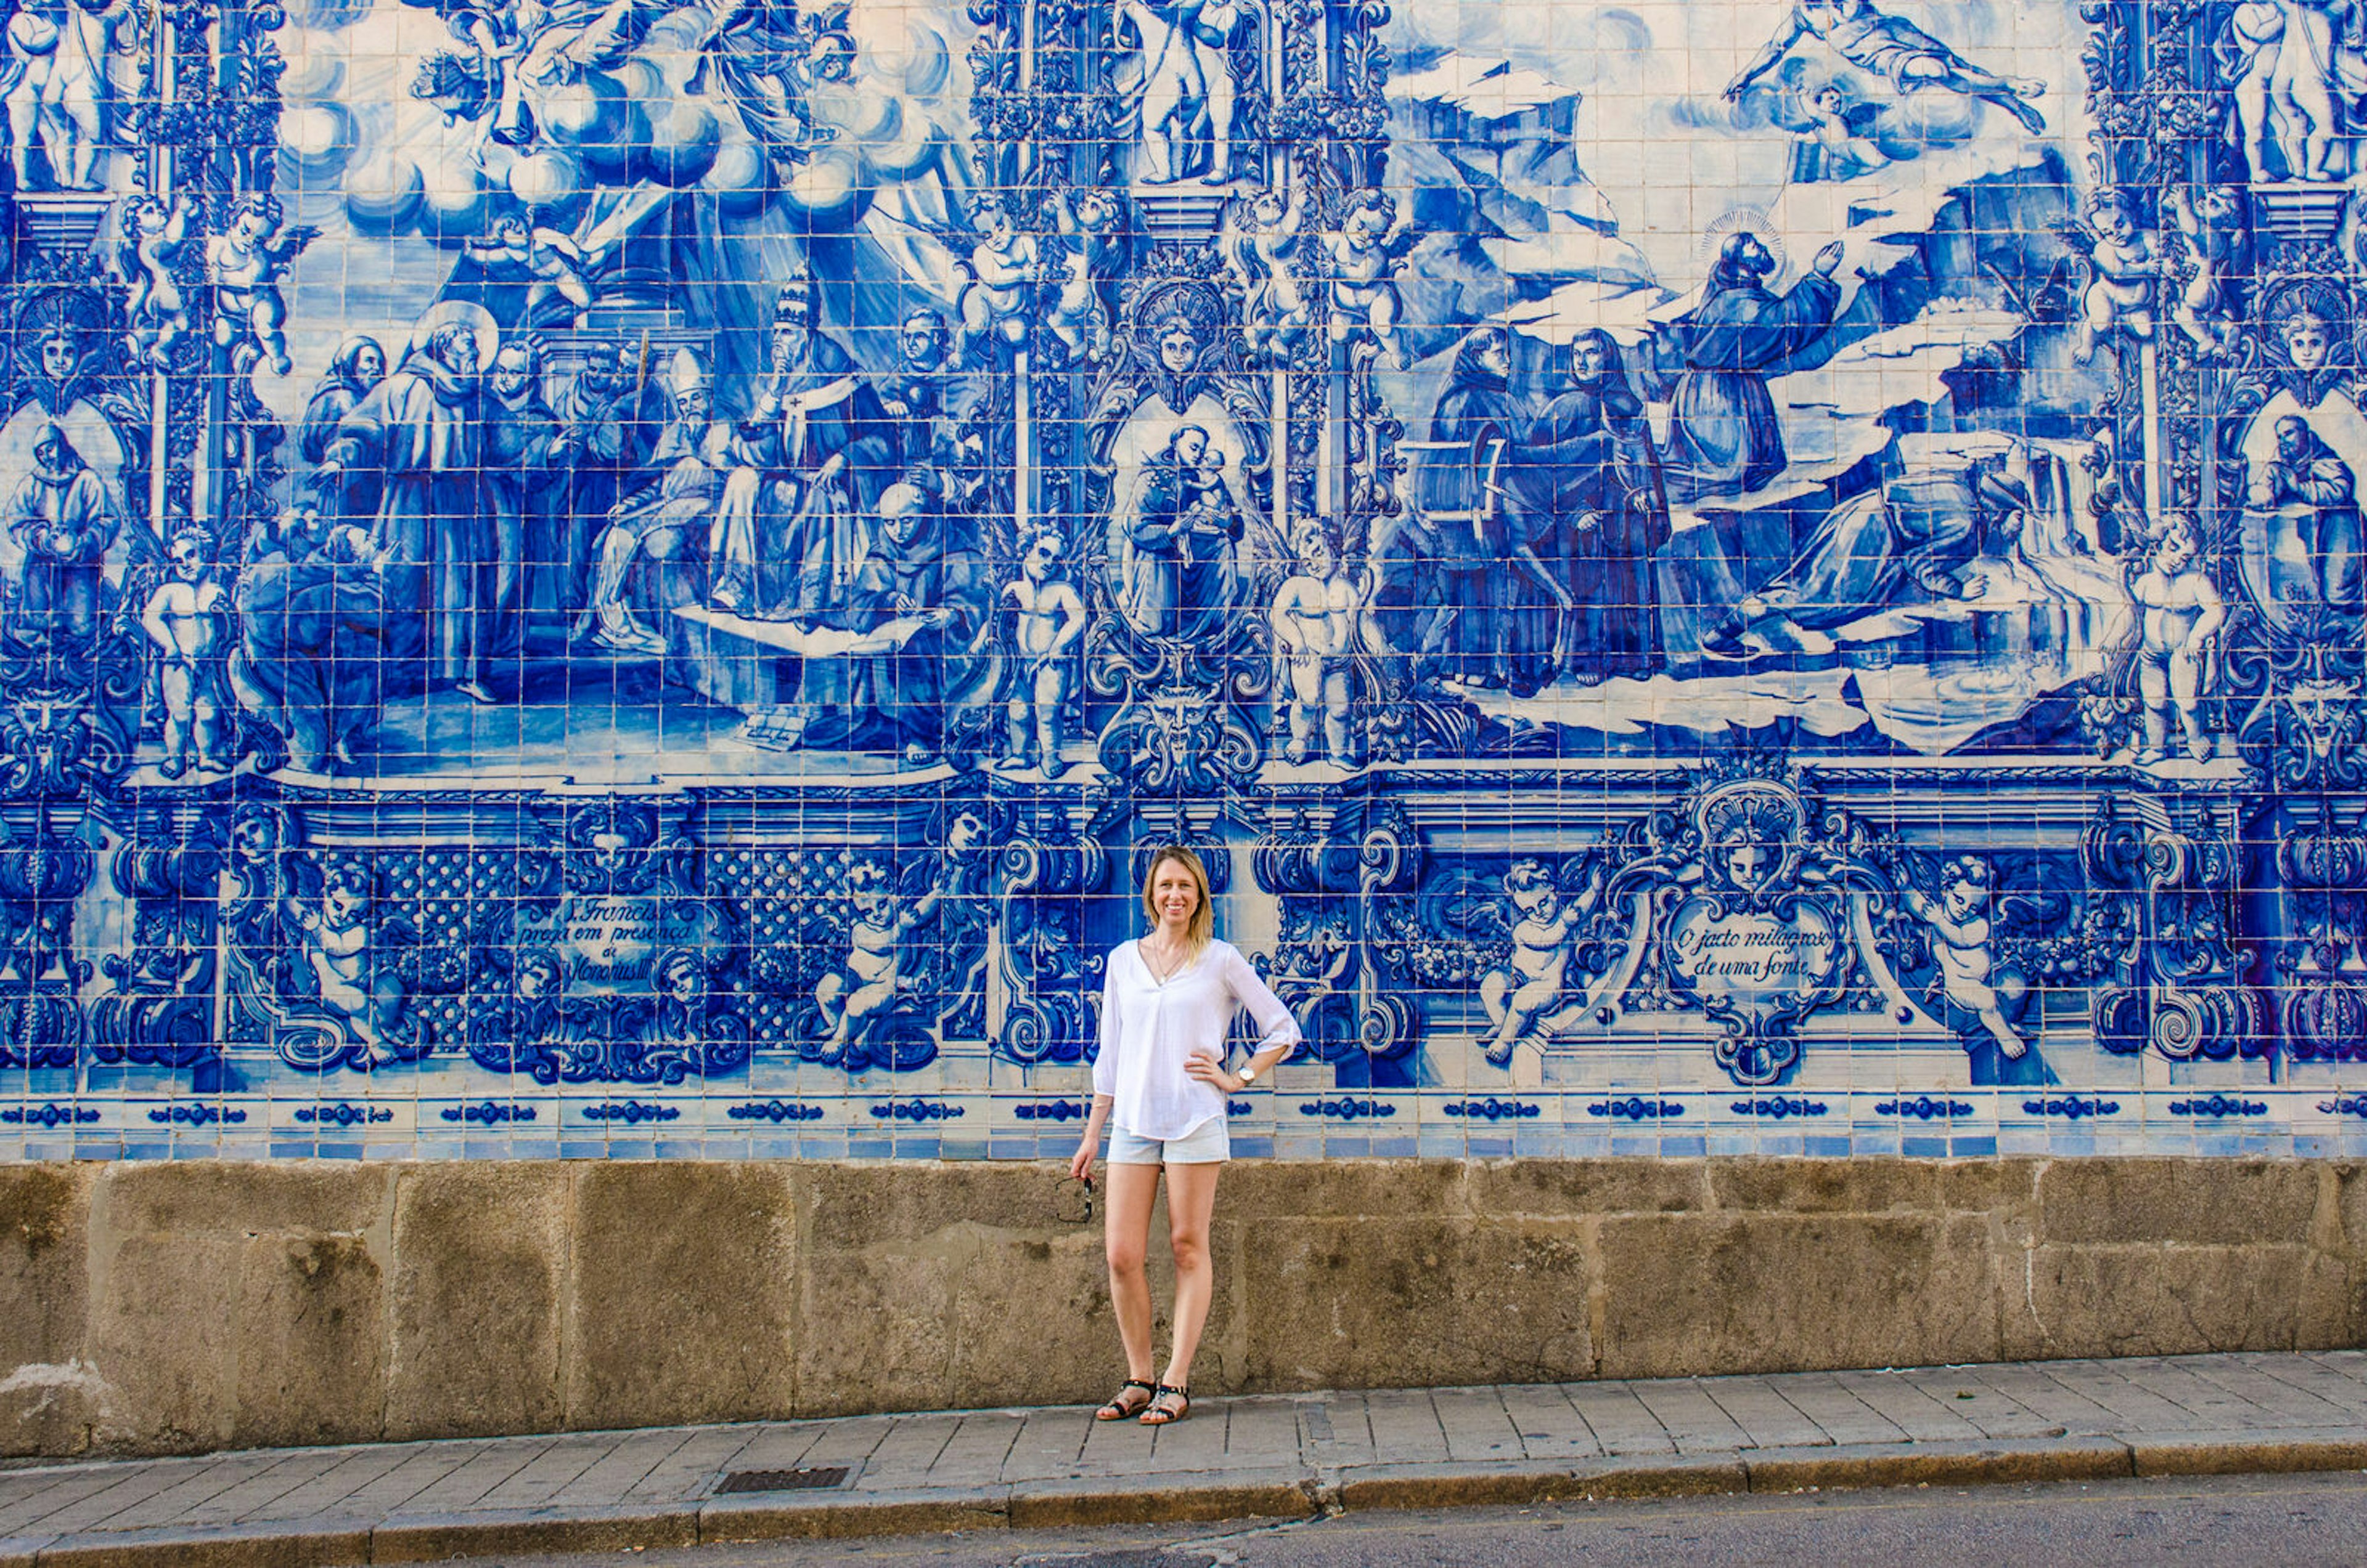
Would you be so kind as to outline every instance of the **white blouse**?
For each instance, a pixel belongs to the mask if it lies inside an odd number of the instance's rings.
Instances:
[[[1186,1058],[1195,1052],[1223,1062],[1233,1017],[1246,1006],[1263,1032],[1252,1055],[1277,1043],[1297,1044],[1302,1034],[1293,1016],[1237,949],[1223,941],[1212,941],[1195,960],[1162,983],[1154,976],[1134,941],[1122,943],[1108,955],[1093,1092],[1112,1099],[1112,1124],[1139,1137],[1164,1141],[1184,1137],[1210,1119],[1227,1114],[1226,1096],[1215,1086],[1186,1074]]]

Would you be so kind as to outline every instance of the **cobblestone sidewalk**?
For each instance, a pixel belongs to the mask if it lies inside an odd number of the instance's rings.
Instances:
[[[1093,1422],[1084,1408],[999,1410],[423,1443],[233,1452],[199,1458],[51,1465],[0,1472],[0,1568],[275,1568],[428,1561],[462,1553],[607,1550],[779,1537],[1303,1515],[1323,1507],[1428,1506],[1568,1497],[2367,1467],[2367,1351],[1981,1365],[1957,1368],[1209,1399],[1169,1429]]]

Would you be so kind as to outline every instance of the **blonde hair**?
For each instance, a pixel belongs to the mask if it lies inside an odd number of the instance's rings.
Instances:
[[[1209,880],[1204,863],[1190,848],[1172,843],[1157,852],[1145,872],[1141,890],[1141,904],[1155,927],[1161,919],[1152,895],[1160,866],[1172,861],[1183,866],[1190,874],[1197,888],[1197,903],[1187,923],[1185,937],[1188,953],[1195,957],[1213,939],[1213,919]]]

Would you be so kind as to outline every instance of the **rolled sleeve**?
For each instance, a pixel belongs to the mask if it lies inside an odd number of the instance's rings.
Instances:
[[[1113,953],[1107,962],[1098,1025],[1099,1040],[1093,1071],[1093,1091],[1096,1098],[1115,1098],[1117,1088],[1117,1057],[1121,1044],[1122,1022],[1118,998],[1116,953]]]
[[[1260,1037],[1251,1055],[1258,1055],[1278,1044],[1295,1048],[1304,1037],[1293,1014],[1238,951],[1228,947],[1226,980],[1235,998],[1251,1014],[1260,1032]]]

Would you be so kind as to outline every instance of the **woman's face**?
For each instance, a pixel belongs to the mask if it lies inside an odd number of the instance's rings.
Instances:
[[[1189,920],[1198,907],[1200,895],[1197,882],[1188,868],[1181,862],[1171,860],[1161,863],[1154,872],[1151,887],[1152,902],[1163,926],[1178,926]]]

